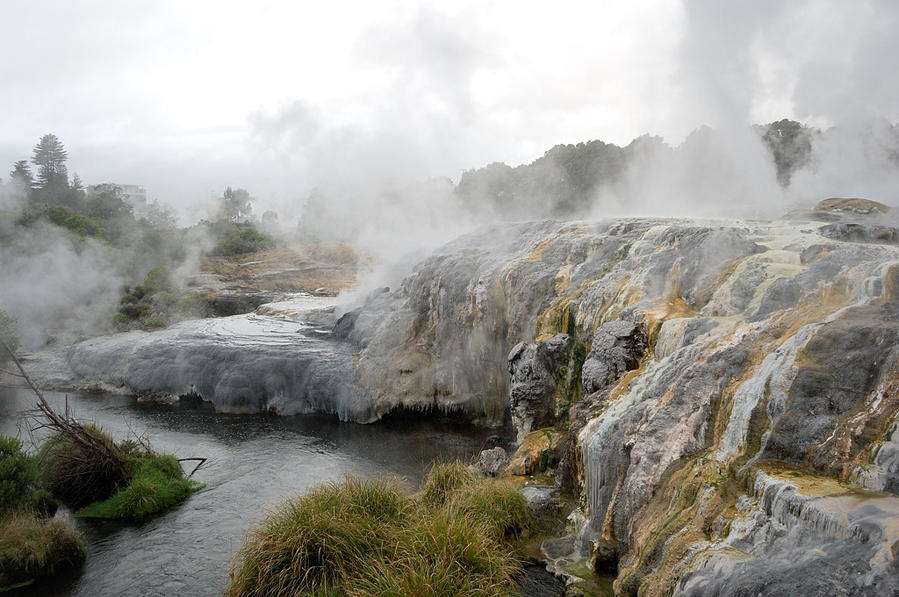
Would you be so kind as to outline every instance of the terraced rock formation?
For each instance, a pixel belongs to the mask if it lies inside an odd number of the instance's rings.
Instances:
[[[545,426],[565,431],[568,439],[552,447],[555,481],[577,495],[580,506],[572,518],[571,553],[556,558],[558,568],[586,559],[593,568],[617,571],[616,590],[622,594],[839,594],[882,595],[897,591],[899,456],[896,431],[899,408],[899,251],[881,229],[874,238],[841,237],[817,221],[753,222],[703,222],[680,220],[631,220],[599,223],[532,223],[507,226],[456,241],[422,263],[397,291],[373,298],[357,315],[348,336],[360,346],[355,382],[369,391],[379,413],[398,407],[465,411],[484,420],[498,420],[509,406],[521,440]]]

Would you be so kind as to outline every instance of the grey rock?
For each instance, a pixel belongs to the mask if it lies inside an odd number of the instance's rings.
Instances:
[[[510,405],[512,420],[517,432],[517,441],[521,442],[530,431],[551,425],[555,422],[554,409],[554,398],[557,388],[556,377],[567,359],[571,344],[571,338],[566,334],[559,334],[547,340],[535,343],[518,343],[509,354],[510,392]]]
[[[501,447],[496,447],[479,452],[477,468],[479,472],[489,477],[496,477],[501,473],[503,468],[508,461],[508,456],[505,450]]]
[[[828,238],[850,242],[886,244],[894,245],[899,244],[899,228],[887,226],[863,223],[850,223],[840,222],[823,226],[818,229],[818,234]]]
[[[531,528],[533,533],[543,535],[563,533],[565,516],[571,509],[571,504],[562,498],[559,486],[537,485],[526,485],[521,488],[521,492],[526,499],[531,519]]]
[[[617,320],[601,325],[594,334],[590,350],[582,369],[582,383],[585,394],[592,394],[605,389],[614,384],[628,371],[638,367],[640,359],[645,351],[647,339],[642,326],[631,321]]]

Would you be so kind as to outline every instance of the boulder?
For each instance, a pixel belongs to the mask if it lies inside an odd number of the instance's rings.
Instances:
[[[502,447],[497,446],[493,448],[481,451],[478,458],[477,468],[480,473],[489,477],[496,477],[501,473],[504,466],[508,461],[508,457],[505,451]]]
[[[506,470],[507,474],[517,476],[531,476],[555,468],[558,460],[557,449],[566,435],[549,427],[529,433],[510,459]]]
[[[582,369],[582,381],[585,394],[589,395],[614,385],[626,372],[637,368],[647,346],[647,339],[642,326],[632,321],[616,320],[604,324],[598,328],[594,334],[590,351]]]
[[[558,334],[546,340],[534,343],[519,343],[511,351],[508,358],[510,377],[510,404],[512,420],[518,432],[517,441],[521,442],[532,429],[552,425],[555,421],[555,398],[557,387],[557,378],[567,360],[572,343],[570,336],[566,334]]]

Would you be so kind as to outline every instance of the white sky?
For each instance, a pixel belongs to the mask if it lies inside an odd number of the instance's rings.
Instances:
[[[261,200],[283,205],[304,198],[315,183],[331,178],[458,176],[462,170],[495,161],[530,162],[554,144],[597,139],[623,144],[643,133],[661,135],[674,145],[699,124],[727,127],[791,117],[821,126],[872,115],[899,121],[899,1],[815,0],[565,2],[496,1],[411,2],[378,0],[360,2],[204,1],[1,0],[0,5],[0,174],[4,179],[14,160],[26,159],[42,133],[54,132],[68,148],[70,173],[78,172],[86,183],[109,181],[146,185],[151,198],[180,206],[221,193],[225,186],[244,187]]]

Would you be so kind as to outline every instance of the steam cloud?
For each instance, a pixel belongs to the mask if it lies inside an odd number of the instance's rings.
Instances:
[[[288,92],[278,108],[260,98],[244,124],[192,130],[177,141],[197,140],[209,160],[193,160],[197,149],[150,141],[136,148],[132,166],[113,156],[117,174],[154,188],[154,176],[169,194],[160,198],[181,208],[205,186],[210,197],[227,185],[247,188],[257,198],[256,213],[274,208],[287,233],[304,232],[325,240],[350,240],[380,265],[361,285],[392,285],[426,251],[469,229],[496,221],[544,216],[532,207],[463,209],[453,194],[453,180],[461,171],[496,161],[528,163],[554,143],[600,139],[626,145],[635,134],[659,135],[666,140],[638,139],[623,177],[602,183],[582,217],[629,215],[775,216],[830,196],[862,196],[897,207],[899,135],[899,72],[889,61],[899,53],[899,4],[889,0],[802,0],[798,2],[686,0],[657,2],[650,10],[569,3],[550,11],[535,11],[517,2],[487,10],[478,4],[393,11],[389,25],[355,22],[349,70],[332,74],[342,82],[342,93]],[[92,248],[76,254],[63,239],[51,239],[40,252],[18,238],[13,248],[43,274],[34,278],[4,250],[0,301],[24,321],[29,321],[28,297],[51,293],[45,308],[54,313],[58,302],[107,304],[109,260]],[[787,190],[778,185],[772,158],[751,126],[786,117],[817,127],[810,164],[795,173]],[[105,155],[96,143],[83,152],[74,144],[69,152],[103,164]],[[0,209],[7,209],[19,199],[12,193],[0,197]],[[190,189],[178,195],[170,180],[185,180]],[[233,9],[223,6],[219,16],[234,19]],[[74,285],[66,272],[83,272]],[[146,22],[160,17],[147,8]]]
[[[113,256],[106,247],[89,238],[79,242],[83,245],[77,249],[72,238],[53,226],[43,224],[31,229],[16,228],[0,232],[4,240],[0,260],[0,307],[17,319],[16,325],[23,348],[29,350],[42,349],[49,341],[64,344],[108,328],[124,281],[117,275]]]

